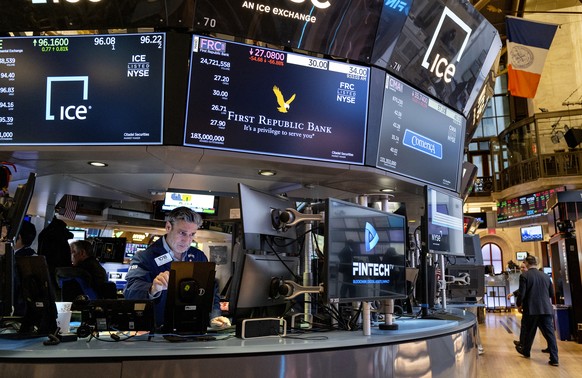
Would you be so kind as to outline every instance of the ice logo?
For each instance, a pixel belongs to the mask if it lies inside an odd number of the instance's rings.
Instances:
[[[372,250],[377,244],[379,240],[379,237],[376,230],[375,229],[370,223],[366,222],[365,229],[365,244],[366,252],[368,252]]]

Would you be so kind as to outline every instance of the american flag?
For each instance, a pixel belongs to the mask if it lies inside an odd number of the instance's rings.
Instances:
[[[64,207],[59,210],[59,214],[68,219],[74,220],[76,216],[78,200],[78,196],[69,195],[65,195],[64,199],[65,201]]]

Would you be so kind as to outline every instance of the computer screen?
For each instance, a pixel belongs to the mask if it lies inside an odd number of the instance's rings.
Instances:
[[[340,200],[330,198],[326,201],[325,220],[325,250],[324,281],[325,300],[331,303],[397,298],[406,298],[405,252],[406,248],[405,219],[402,215],[392,214]]]
[[[288,302],[285,296],[279,293],[278,288],[282,280],[288,280],[297,281],[299,262],[298,257],[248,254],[243,252],[236,263],[235,272],[231,284],[231,290],[229,296],[229,312],[233,319],[234,324],[246,318],[267,317],[279,317],[284,315],[287,309]]]
[[[210,324],[210,314],[213,305],[215,282],[215,263],[209,262],[172,262],[170,269],[170,278],[166,303],[163,328],[164,332],[184,334],[205,334]]]
[[[124,262],[127,239],[125,238],[103,237],[97,237],[92,240],[93,249],[95,253],[96,258],[102,263],[108,262],[112,262],[123,263]]]
[[[532,226],[522,227],[520,229],[521,241],[524,242],[531,242],[542,241],[544,237],[543,234],[543,230],[541,225],[530,225]]]
[[[242,224],[243,228],[243,248],[247,250],[261,250],[271,252],[273,247],[275,247],[275,243],[269,243],[275,238],[282,238],[291,241],[296,239],[296,231],[295,227],[290,227],[284,230],[275,228],[273,222],[277,220],[280,211],[289,208],[295,208],[295,203],[289,198],[278,195],[265,192],[239,183],[239,194]]]
[[[425,207],[425,224],[424,240],[430,253],[460,256],[465,256],[464,250],[463,231],[463,202],[461,198],[451,192],[445,192],[426,186],[425,191],[426,206]]]

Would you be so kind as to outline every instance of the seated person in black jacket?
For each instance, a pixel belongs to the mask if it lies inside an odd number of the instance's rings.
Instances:
[[[98,298],[112,298],[114,294],[106,292],[107,288],[112,286],[108,285],[108,276],[106,271],[95,257],[91,243],[84,240],[77,240],[71,243],[71,257],[72,267],[61,267],[56,269],[57,280],[69,278],[81,278],[88,287],[94,291]],[[71,300],[71,298],[63,298],[63,300]],[[88,294],[86,293],[77,293],[80,294]],[[62,288],[65,292],[65,287]]]

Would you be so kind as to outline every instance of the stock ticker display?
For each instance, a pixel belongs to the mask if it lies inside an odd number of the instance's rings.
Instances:
[[[353,164],[363,164],[367,117],[370,69],[366,67],[255,46],[248,45],[199,36],[193,36],[191,69],[186,118],[184,145],[189,146],[292,157]]]
[[[145,33],[141,34],[124,34],[21,37],[0,38],[0,145],[89,145],[162,144],[165,56],[166,35],[162,33]]]

